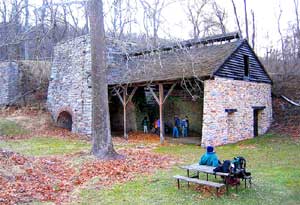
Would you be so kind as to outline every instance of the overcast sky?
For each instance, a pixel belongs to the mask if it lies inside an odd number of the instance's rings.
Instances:
[[[280,9],[279,8],[280,4],[282,11],[281,26],[284,34],[288,26],[289,22],[295,21],[295,16],[293,0],[247,0],[248,14],[248,20],[251,21],[251,15],[250,13],[251,9],[255,12],[256,24],[257,41],[256,42],[257,46],[257,50],[261,56],[266,47],[277,47],[279,42],[279,36],[277,26],[277,20]],[[172,33],[180,37],[188,38],[191,27],[187,26],[185,14],[183,10],[179,4],[174,4],[167,8],[165,14],[170,30],[175,30]],[[226,8],[228,15],[227,29],[230,31],[237,31],[237,28],[232,5],[231,0],[216,0],[222,7]],[[238,13],[242,19],[243,24],[244,11],[243,0],[235,0],[237,8]],[[252,32],[252,26],[249,31]]]
[[[251,23],[251,10],[255,11],[256,25],[256,50],[261,56],[265,52],[265,48],[278,47],[279,43],[279,36],[277,26],[277,19],[281,7],[282,11],[281,26],[283,33],[285,33],[289,23],[295,20],[295,13],[293,0],[248,0],[247,2],[249,23]],[[192,28],[188,21],[181,3],[174,3],[166,7],[163,13],[163,23],[160,28],[159,36],[162,37],[167,38],[171,36],[183,39],[191,38],[191,32]],[[231,0],[216,0],[218,4],[226,9],[228,16],[227,25],[227,29],[229,32],[238,30],[236,24]],[[244,13],[243,0],[235,0],[238,13],[241,19],[242,30],[244,30]],[[142,19],[143,13],[142,7],[138,12],[141,17],[138,19]],[[38,2],[42,3],[42,0],[32,0],[38,4]],[[251,35],[252,29],[252,25],[249,29]],[[53,0],[56,2],[60,2],[63,0]],[[104,2],[111,1],[113,0],[104,0]]]

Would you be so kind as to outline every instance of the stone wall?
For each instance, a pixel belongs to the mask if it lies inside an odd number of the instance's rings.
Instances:
[[[209,80],[205,81],[204,90],[203,126],[202,131],[202,145],[205,146],[211,145],[215,146],[230,143],[234,143],[246,139],[253,138],[254,134],[253,121],[253,106],[265,106],[265,109],[259,111],[258,120],[259,134],[264,134],[270,127],[272,120],[272,111],[271,88],[270,84],[233,80],[221,78],[216,78],[213,80]],[[224,111],[227,109],[236,109],[236,112],[229,113]]]
[[[19,96],[19,71],[18,66],[16,63],[10,62],[4,62],[0,63],[0,106],[2,106],[7,105],[13,101],[18,94]]]
[[[48,61],[41,61],[21,60],[23,61],[18,61],[18,63],[20,74],[20,93],[23,97],[19,99],[19,100],[18,104],[23,105],[28,105],[28,104],[32,106],[39,104],[40,104],[44,105],[46,101],[51,69],[52,62]]]
[[[202,128],[203,104],[203,100],[201,99],[196,100],[198,101],[193,101],[190,96],[186,94],[182,97],[174,96],[179,92],[174,92],[166,101],[164,105],[164,116],[165,122],[169,122],[173,124],[174,126],[174,116],[176,115],[181,119],[182,119],[186,116],[188,116],[190,127],[190,131],[196,133],[199,137],[201,136]],[[182,89],[181,93],[186,93]]]
[[[72,116],[72,131],[77,133],[91,135],[92,104],[90,79],[91,63],[91,57],[89,39],[86,35],[79,38],[59,44],[55,48],[55,53],[51,71],[50,84],[48,90],[47,106],[52,115],[54,120],[56,121],[60,113],[66,111]]]
[[[48,93],[47,106],[53,117],[53,119],[56,123],[60,113],[64,111],[68,112],[72,117],[72,132],[89,135],[91,135],[92,115],[92,98],[91,75],[91,58],[90,37],[87,35],[63,42],[55,46],[53,63],[52,64]],[[108,61],[107,65],[109,69],[114,68],[120,60],[119,60],[122,47],[115,41],[107,39],[107,47],[106,52]]]

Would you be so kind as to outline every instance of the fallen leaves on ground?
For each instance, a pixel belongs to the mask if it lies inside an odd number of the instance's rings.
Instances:
[[[157,154],[142,150],[132,149],[125,149],[118,152],[126,157],[122,160],[98,161],[88,162],[83,165],[80,171],[79,175],[75,180],[77,184],[81,184],[90,179],[96,176],[100,178],[98,183],[103,186],[110,185],[116,182],[124,182],[132,179],[138,174],[150,173],[159,168],[168,168],[176,162],[170,157]]]
[[[174,164],[175,160],[168,156],[152,153],[148,151],[136,149],[123,149],[118,152],[126,157],[121,160],[102,160],[92,159],[80,165],[81,167],[77,170],[68,163],[72,155],[67,156],[49,157],[26,157],[10,151],[0,150],[0,204],[6,204],[27,203],[35,201],[50,201],[58,204],[70,200],[70,194],[76,187],[81,186],[85,183],[96,177],[100,180],[95,183],[103,188],[120,182],[125,182],[132,179],[140,174],[148,174],[159,168],[167,168]],[[78,157],[76,154],[72,157]]]
[[[300,139],[300,108],[296,106],[294,106],[290,104],[286,101],[281,98],[274,98],[273,101],[274,118],[275,122],[272,125],[271,130],[279,134],[286,134],[293,137],[296,141]]]
[[[128,133],[128,137],[127,141],[123,136],[118,136],[114,137],[119,141],[122,142],[126,141],[131,142],[143,142],[156,143],[160,143],[160,136],[156,134],[150,133],[145,133],[138,131],[136,132],[132,132]]]
[[[207,186],[199,185],[195,185],[195,190],[200,193],[198,196],[199,199],[203,199],[216,195],[216,188]],[[224,195],[224,194],[226,191],[226,189],[222,188],[223,189],[219,189],[218,194],[218,196]]]
[[[0,153],[1,170],[6,170],[6,174],[1,172],[0,179],[0,203],[7,204],[26,203],[34,201],[65,201],[68,197],[67,193],[73,190],[72,178],[75,174],[75,170],[66,164],[63,160],[53,157],[42,157],[38,158],[30,157],[26,157],[16,153],[1,150]],[[22,171],[14,173],[8,171],[17,168]]]
[[[36,109],[29,107],[18,108],[14,107],[10,107],[8,108],[0,110],[0,117],[9,120],[13,121],[19,124],[27,130],[29,130],[28,134],[17,135],[11,136],[0,136],[0,140],[13,140],[28,139],[36,136],[43,137],[48,137],[48,136],[65,139],[79,139],[88,140],[88,137],[83,135],[73,133],[66,129],[55,126],[52,121],[50,113],[45,111]]]
[[[274,123],[272,126],[272,131],[276,132],[274,133],[282,134],[286,134],[292,137],[296,140],[298,139],[299,141],[300,137],[300,127],[299,125],[295,125],[291,123],[285,124],[283,125],[278,123]]]

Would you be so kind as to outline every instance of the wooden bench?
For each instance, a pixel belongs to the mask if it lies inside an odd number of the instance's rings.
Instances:
[[[202,180],[195,178],[186,177],[186,176],[177,175],[173,177],[177,180],[178,189],[180,189],[180,180],[187,181],[188,183],[188,188],[189,186],[190,181],[192,183],[203,185],[210,186],[216,188],[216,195],[218,195],[218,192],[221,187],[225,186],[225,184],[221,183],[214,182]]]

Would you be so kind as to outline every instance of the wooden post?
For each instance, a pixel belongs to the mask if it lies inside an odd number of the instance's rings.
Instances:
[[[159,97],[157,97],[152,88],[148,85],[148,87],[151,93],[159,106],[160,120],[160,142],[161,144],[164,143],[164,130],[163,113],[163,105],[168,97],[171,93],[176,85],[176,83],[173,84],[169,90],[166,96],[164,96],[164,90],[163,85],[161,82],[159,85]]]
[[[124,131],[124,137],[127,141],[128,137],[127,132],[127,126],[126,122],[127,124],[126,113],[126,109],[127,105],[126,100],[127,102],[126,98],[127,92],[127,88],[126,86],[123,90],[123,115]]]
[[[115,91],[117,95],[123,106],[123,121],[124,125],[123,126],[124,134],[124,138],[127,139],[128,139],[127,128],[127,116],[126,112],[127,114],[126,108],[129,101],[131,101],[138,87],[134,87],[134,88],[128,98],[127,100],[127,94],[128,88],[126,85],[123,89],[122,87],[123,91],[123,96],[121,96],[119,90],[115,89]]]
[[[159,105],[160,121],[160,142],[161,144],[164,143],[164,129],[163,114],[163,107],[164,97],[164,93],[163,84],[160,83],[159,86]]]

